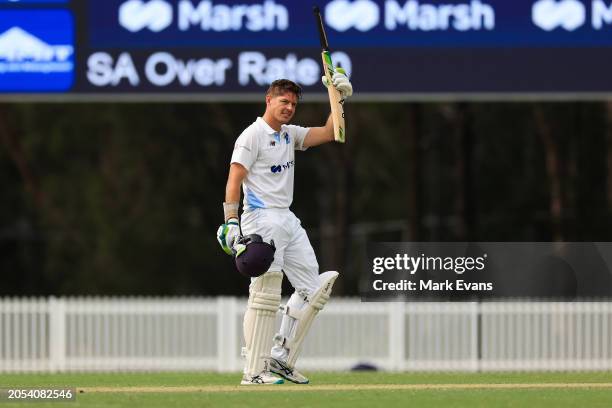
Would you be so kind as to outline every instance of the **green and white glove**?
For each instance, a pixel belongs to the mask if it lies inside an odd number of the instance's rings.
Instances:
[[[335,72],[332,77],[331,85],[333,85],[341,94],[343,99],[350,97],[353,93],[352,85],[349,80],[344,69],[340,67],[336,67]],[[322,76],[322,83],[327,87],[331,86],[326,76]]]
[[[246,246],[244,243],[244,237],[242,236],[238,236],[234,242],[232,249],[233,249],[235,257],[237,257],[241,254],[246,250]]]
[[[240,229],[239,222],[237,218],[229,218],[227,222],[223,224],[218,228],[217,235],[217,240],[224,251],[229,255],[236,255],[237,249],[234,248],[234,245],[238,239],[241,235]]]

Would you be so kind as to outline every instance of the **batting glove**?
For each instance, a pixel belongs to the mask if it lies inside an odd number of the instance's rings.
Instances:
[[[336,67],[334,75],[333,73],[331,84],[341,93],[343,99],[350,97],[353,93],[353,89],[352,85],[349,80],[344,69],[340,67]],[[331,86],[326,76],[323,76],[322,79],[323,84],[327,87]]]
[[[240,256],[246,249],[246,245],[244,242],[244,237],[242,236],[238,236],[234,242],[234,244],[232,248],[234,253],[236,257]]]
[[[232,256],[236,254],[236,250],[234,249],[234,245],[240,236],[241,235],[240,230],[238,219],[234,218],[230,218],[227,222],[223,224],[218,228],[217,235],[217,240],[222,248],[227,254]]]

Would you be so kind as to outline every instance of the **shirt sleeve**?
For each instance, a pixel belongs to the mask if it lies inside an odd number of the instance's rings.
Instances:
[[[234,149],[232,154],[231,163],[238,163],[245,167],[248,171],[250,169],[257,158],[259,145],[257,136],[254,132],[250,132],[247,130],[241,134],[235,142]]]
[[[303,127],[294,125],[288,125],[288,129],[293,138],[294,142],[294,149],[303,151],[308,149],[303,146],[304,140],[310,128]]]

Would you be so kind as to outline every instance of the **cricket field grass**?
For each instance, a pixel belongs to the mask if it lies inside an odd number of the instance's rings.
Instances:
[[[60,374],[0,374],[0,389],[47,389],[65,387],[76,389],[76,400],[69,402],[52,402],[32,401],[8,402],[5,396],[0,403],[0,408],[19,407],[118,407],[138,408],[177,407],[220,407],[224,408],[243,407],[351,407],[467,407],[549,407],[553,408],[572,407],[612,407],[612,372],[540,373],[394,373],[372,372],[350,373],[310,372],[311,385],[238,386],[240,374],[194,373],[82,373]]]

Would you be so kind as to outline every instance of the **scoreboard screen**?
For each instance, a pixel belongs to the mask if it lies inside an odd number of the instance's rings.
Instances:
[[[279,77],[294,80],[305,88],[306,100],[326,99],[325,89],[319,84],[322,73],[318,36],[310,3],[287,0],[0,0],[0,100],[182,100],[239,101],[259,99],[269,83]],[[345,67],[355,88],[355,100],[507,99],[533,97],[548,98],[604,99],[611,95],[612,49],[612,0],[333,0],[320,2],[334,61]]]

